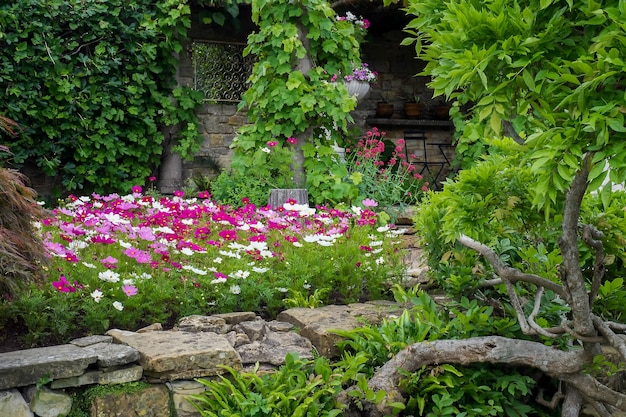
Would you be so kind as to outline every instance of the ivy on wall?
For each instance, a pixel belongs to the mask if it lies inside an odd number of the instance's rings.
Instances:
[[[200,138],[195,110],[203,95],[186,87],[176,87],[174,78],[177,64],[176,53],[180,52],[190,24],[190,10],[186,0],[106,0],[17,0],[0,4],[0,113],[17,121],[23,129],[18,139],[0,136],[3,142],[9,144],[16,164],[35,163],[45,174],[56,177],[64,189],[102,192],[130,190],[132,185],[144,182],[158,164],[167,140],[172,140],[172,148],[188,158],[199,148]],[[175,127],[165,137],[162,127]]]

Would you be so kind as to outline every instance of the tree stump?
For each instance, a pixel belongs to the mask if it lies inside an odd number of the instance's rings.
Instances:
[[[269,206],[273,208],[280,207],[289,200],[294,200],[297,204],[304,205],[309,205],[308,196],[308,191],[305,189],[274,189],[270,191],[269,202]]]

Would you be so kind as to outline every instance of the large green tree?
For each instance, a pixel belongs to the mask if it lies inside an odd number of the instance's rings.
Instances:
[[[559,382],[562,416],[578,416],[584,402],[592,406],[598,415],[607,416],[626,409],[626,395],[607,387],[589,371],[603,344],[612,346],[626,360],[626,343],[618,335],[626,326],[609,320],[594,307],[599,287],[605,280],[604,246],[612,242],[592,224],[582,223],[581,208],[590,192],[597,192],[607,207],[612,199],[611,185],[626,181],[626,94],[626,1],[620,0],[605,1],[549,0],[411,0],[407,10],[414,18],[406,29],[410,35],[405,44],[415,43],[417,56],[428,62],[424,73],[433,76],[430,85],[437,95],[444,95],[471,110],[465,115],[457,113],[460,152],[473,156],[485,150],[490,139],[509,136],[518,143],[509,142],[508,151],[517,154],[518,170],[531,177],[525,184],[529,209],[542,214],[533,221],[545,219],[546,225],[561,224],[554,231],[554,268],[529,269],[527,262],[510,263],[511,257],[484,241],[476,222],[481,213],[463,214],[464,207],[454,209],[458,218],[443,213],[442,240],[472,249],[489,262],[495,277],[482,283],[482,292],[487,286],[502,289],[510,312],[516,316],[523,335],[518,338],[490,336],[412,344],[381,368],[369,382],[370,389],[387,391],[386,400],[371,409],[373,415],[384,415],[393,401],[404,401],[398,383],[404,371],[414,371],[428,364],[455,363],[459,364],[486,363],[533,367]],[[498,173],[487,178],[458,179],[465,182],[468,199],[487,207],[488,200],[503,197],[468,189]],[[564,313],[549,320],[538,320],[538,312],[557,303]],[[520,200],[503,199],[511,205],[500,207],[500,218]],[[592,262],[582,262],[581,251],[591,255]],[[525,242],[536,247],[545,242]]]

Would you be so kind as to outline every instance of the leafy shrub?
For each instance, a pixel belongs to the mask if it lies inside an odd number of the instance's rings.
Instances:
[[[180,52],[190,23],[190,9],[186,0],[170,0],[155,2],[148,0],[136,0],[131,7],[126,0],[97,1],[93,0],[49,0],[44,7],[36,0],[1,2],[0,11],[0,89],[5,92],[0,107],[0,112],[19,123],[23,129],[19,138],[11,141],[17,166],[27,162],[42,168],[44,173],[59,179],[66,190],[82,189],[96,192],[127,191],[135,184],[143,183],[158,164],[165,144],[165,138],[160,129],[165,126],[178,126],[177,134],[173,135],[173,148],[184,156],[191,156],[200,145],[195,110],[203,95],[186,87],[175,87],[176,53]]]
[[[296,355],[288,354],[285,359],[285,365],[281,366],[276,372],[263,374],[258,373],[258,366],[251,372],[243,372],[224,366],[228,376],[220,376],[218,380],[197,379],[208,388],[204,393],[189,396],[190,401],[201,414],[206,417],[249,416],[258,417],[269,416],[317,416],[332,417],[341,415],[341,410],[335,402],[335,397],[342,388],[341,374],[333,371],[326,358],[319,358],[313,361],[304,361]]]

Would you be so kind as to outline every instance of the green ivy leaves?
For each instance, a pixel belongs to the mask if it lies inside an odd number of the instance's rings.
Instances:
[[[131,8],[124,0],[113,0],[105,3],[93,0],[48,0],[45,7],[35,0],[23,0],[0,6],[0,91],[6,91],[5,99],[0,103],[0,112],[19,122],[25,131],[10,144],[17,163],[32,161],[42,168],[46,174],[57,177],[65,190],[83,189],[87,191],[106,192],[129,190],[132,185],[143,183],[159,163],[165,138],[160,132],[160,127],[179,125],[179,134],[174,138],[174,148],[188,158],[199,147],[195,109],[202,97],[188,88],[173,89],[176,60],[172,55],[181,50],[190,22],[190,9],[185,0],[168,0],[155,4],[146,0],[137,0]]]

